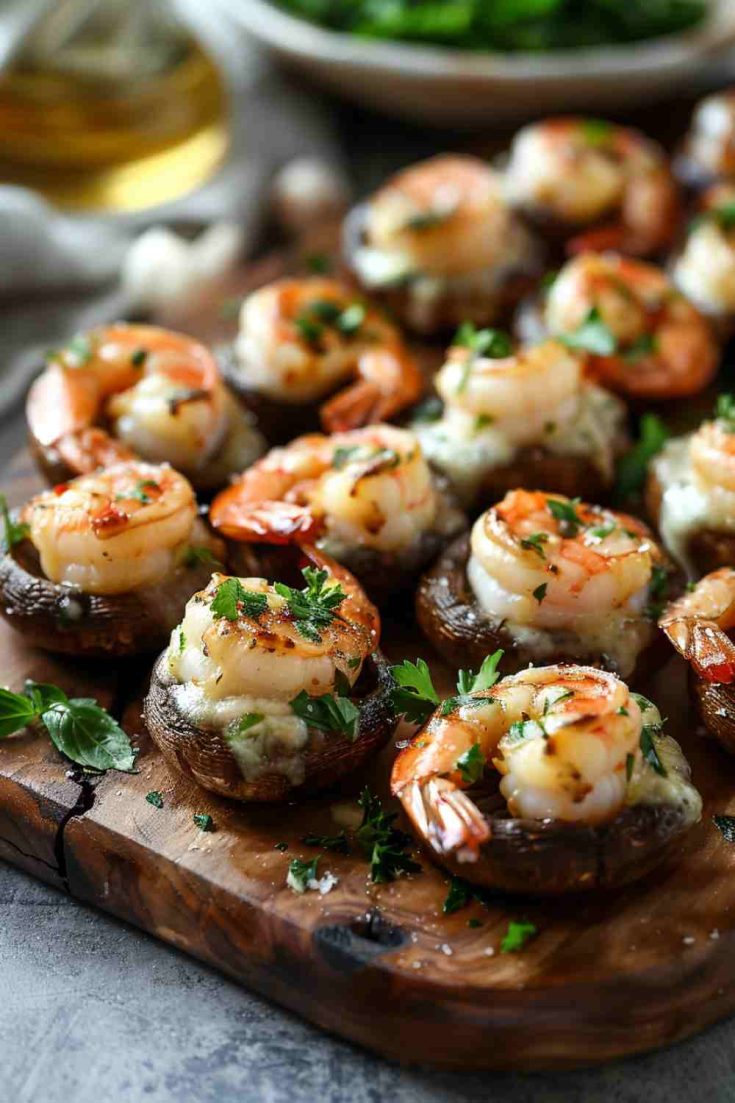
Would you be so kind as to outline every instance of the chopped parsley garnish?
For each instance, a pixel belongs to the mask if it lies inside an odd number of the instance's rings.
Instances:
[[[265,719],[264,714],[258,713],[245,713],[236,723],[235,730],[238,735],[244,735],[253,728],[261,724]]]
[[[657,564],[653,564],[651,574],[651,580],[649,584],[649,602],[646,609],[646,615],[652,619],[657,619],[661,614],[665,605],[669,582],[669,575],[665,568]]]
[[[360,714],[359,710],[348,697],[336,696],[325,694],[321,696],[311,696],[304,689],[289,703],[293,713],[305,721],[308,726],[321,731],[339,733],[353,741],[357,736],[357,724]]]
[[[412,414],[412,424],[430,424],[440,420],[443,412],[443,404],[441,399],[436,394],[428,397],[415,407]]]
[[[717,420],[723,423],[723,427],[728,433],[735,432],[735,395],[728,393],[724,393],[717,396],[715,413]]]
[[[500,953],[519,952],[529,940],[536,936],[538,932],[537,928],[533,923],[526,921],[520,921],[510,920],[507,931],[500,943]]]
[[[313,346],[318,345],[323,335],[324,329],[322,325],[305,315],[301,315],[295,319],[294,323],[297,330],[306,343]]]
[[[481,920],[475,917],[471,917],[471,918],[467,920],[467,927],[470,928],[475,929],[479,928],[483,925]]]
[[[513,722],[510,726],[506,737],[509,742],[516,743],[521,741],[529,737],[540,734],[546,739],[546,732],[542,723],[536,720],[527,719]]]
[[[5,496],[0,494],[0,517],[2,520],[2,530],[3,546],[2,550],[5,552],[10,551],[13,547],[27,538],[30,528],[28,524],[23,522],[17,522],[12,519]]]
[[[238,578],[230,577],[218,585],[210,607],[213,616],[235,622],[241,614],[253,619],[258,619],[266,610],[268,604],[266,594],[262,592],[245,590]]]
[[[548,584],[546,583],[542,583],[533,590],[533,596],[538,603],[541,604],[545,598]]]
[[[366,307],[360,302],[356,301],[346,306],[333,300],[315,300],[309,304],[305,311],[295,319],[295,325],[300,335],[308,344],[315,346],[320,343],[326,327],[331,327],[346,337],[351,337],[358,333],[364,322],[367,314]]]
[[[495,420],[491,415],[481,414],[475,418],[474,428],[475,432],[480,432],[492,425]]]
[[[70,353],[77,362],[81,366],[89,362],[92,357],[93,352],[90,340],[86,335],[80,334],[72,338],[65,347],[64,352]]]
[[[350,336],[358,332],[365,320],[366,316],[366,309],[363,304],[356,302],[347,307],[338,317],[335,322],[335,326],[343,335]]]
[[[584,523],[577,513],[575,507],[580,504],[580,498],[575,498],[568,501],[552,498],[547,498],[547,508],[559,525],[562,536],[569,538],[575,537]]]
[[[594,528],[588,530],[588,535],[602,541],[616,530],[617,526],[615,522],[610,522],[608,524]]]
[[[513,350],[513,344],[509,335],[502,331],[494,329],[487,329],[477,330],[473,323],[465,322],[459,328],[454,338],[453,346],[468,348],[470,353],[462,367],[462,373],[456,389],[456,393],[461,393],[466,389],[475,360],[482,357],[494,359],[501,359],[511,355]]]
[[[655,743],[655,736],[659,735],[662,729],[661,724],[654,724],[652,725],[643,725],[640,737],[640,746],[643,757],[648,764],[661,776],[666,776],[667,772],[659,756]]]
[[[242,299],[238,297],[230,297],[223,300],[219,305],[218,312],[221,319],[230,320],[237,318],[242,304]]]
[[[303,837],[300,841],[305,845],[315,847],[347,855],[350,851],[349,841],[344,830],[335,835],[316,835],[310,834]]]
[[[570,348],[583,350],[596,355],[606,356],[611,355],[617,350],[617,340],[603,320],[598,308],[592,307],[583,323],[575,330],[569,333],[559,335],[559,339]]]
[[[605,120],[592,118],[584,119],[580,122],[580,128],[584,137],[588,144],[595,145],[605,144],[609,140],[613,133],[613,127],[611,123]]]
[[[186,636],[182,628],[180,626],[177,631],[178,633],[177,637],[178,649],[179,654],[183,654],[184,650],[185,650],[187,641]]]
[[[202,832],[214,832],[215,828],[214,820],[210,814],[198,813],[193,814],[193,822]]]
[[[390,668],[396,685],[391,692],[392,704],[397,714],[402,715],[411,723],[422,724],[439,704],[439,697],[433,685],[430,669],[424,659],[418,658],[415,664],[407,660]]]
[[[308,862],[294,857],[289,864],[286,883],[294,892],[300,894],[305,893],[309,887],[310,883],[317,880],[317,870],[319,858],[318,856]]]
[[[616,500],[623,501],[640,490],[645,482],[649,462],[663,447],[669,436],[668,431],[658,415],[647,413],[640,418],[639,439],[627,453],[618,460],[615,493]]]
[[[326,274],[332,271],[333,265],[332,259],[327,254],[319,253],[313,253],[305,256],[305,265],[308,271],[314,274]]]
[[[735,202],[731,201],[709,209],[693,221],[698,224],[703,219],[713,219],[721,228],[727,232],[735,228]]]
[[[152,790],[147,793],[145,798],[148,803],[158,809],[162,809],[164,805],[163,797],[160,791]]]
[[[549,534],[542,532],[531,534],[531,535],[520,540],[520,545],[523,549],[536,552],[542,559],[545,559],[545,553],[542,545],[547,542],[549,538]]]
[[[410,217],[404,224],[404,229],[411,231],[421,231],[433,228],[442,225],[455,214],[456,206],[452,205],[441,209],[419,213]]]
[[[633,773],[635,761],[635,756],[631,753],[626,754],[626,781],[630,781]]]
[[[279,582],[274,583],[274,588],[278,594],[286,600],[289,613],[298,631],[304,638],[316,643],[321,642],[320,630],[329,626],[337,615],[337,609],[346,598],[346,594],[338,583],[329,582],[330,576],[328,570],[305,567],[302,572],[307,585],[303,590],[298,590]]]
[[[458,695],[447,698],[442,705],[441,711],[442,715],[447,715],[456,709],[463,706],[478,707],[490,703],[488,698],[471,696],[473,693],[480,692],[491,688],[498,680],[500,676],[498,666],[504,653],[501,648],[484,659],[479,671],[475,674],[472,670],[460,670],[458,674],[457,687]]]
[[[131,356],[131,364],[135,367],[142,367],[145,363],[148,356],[148,352],[145,348],[136,349]]]
[[[635,363],[657,351],[658,343],[656,335],[651,333],[644,333],[631,344],[625,351],[623,357],[626,362]]]
[[[421,868],[406,852],[412,841],[409,835],[393,826],[398,814],[383,812],[381,800],[365,786],[358,801],[363,814],[361,823],[355,833],[356,841],[370,864],[370,876],[373,883],[385,883],[393,881],[402,874],[420,872]]]
[[[735,816],[723,814],[716,814],[712,816],[712,821],[727,843],[735,843]]]
[[[0,739],[12,734],[39,721],[57,749],[70,760],[90,770],[103,771],[111,768],[130,773],[134,768],[135,755],[127,735],[110,714],[91,698],[70,698],[57,686],[27,681],[22,694],[17,694],[5,689],[0,689]]]
[[[473,892],[472,887],[469,883],[458,877],[452,877],[446,898],[443,904],[442,910],[444,914],[452,914],[464,907],[472,901],[473,897]]]
[[[150,504],[154,499],[147,491],[160,491],[160,487],[158,483],[153,480],[139,480],[131,490],[116,494],[115,500],[136,500],[144,504]]]
[[[274,844],[274,849],[275,849],[281,852],[285,852],[288,848],[289,844],[285,841],[281,841]]]
[[[195,546],[191,545],[186,547],[183,557],[183,564],[188,568],[193,568],[201,564],[213,567],[217,567],[221,565],[219,561],[210,548],[203,546]]]
[[[336,447],[332,457],[332,467],[337,470],[341,470],[352,462],[359,462],[369,464],[371,475],[379,470],[389,470],[398,466],[401,461],[401,457],[394,449],[384,448],[367,448],[362,446]]]
[[[475,743],[458,757],[455,764],[461,775],[463,781],[469,785],[477,783],[483,775],[485,767],[485,757],[480,747],[479,743]]]

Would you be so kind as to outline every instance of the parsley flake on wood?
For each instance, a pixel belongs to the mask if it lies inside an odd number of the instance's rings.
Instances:
[[[337,610],[347,596],[338,583],[329,582],[330,576],[328,570],[305,567],[302,572],[307,584],[303,590],[298,590],[279,582],[275,583],[274,588],[278,594],[286,600],[288,610],[299,633],[307,639],[315,643],[321,642],[320,630],[329,626],[337,615]]]
[[[507,931],[503,937],[500,944],[500,953],[519,952],[529,940],[536,936],[538,932],[537,927],[533,923],[526,921],[520,921],[510,920]]]
[[[386,883],[397,879],[401,874],[420,872],[421,868],[406,852],[412,841],[409,835],[393,826],[398,814],[383,812],[381,800],[366,787],[362,791],[358,802],[363,814],[361,823],[355,833],[356,841],[369,863],[371,880],[375,883]]]
[[[135,755],[127,735],[110,714],[90,698],[70,698],[57,686],[27,682],[21,695],[0,688],[0,738],[6,737],[38,721],[45,729],[57,749],[70,760],[88,769],[99,771],[110,769],[131,772],[134,766]]]
[[[358,709],[348,697],[326,694],[319,696],[311,696],[303,689],[290,703],[291,710],[309,726],[321,731],[338,733],[353,741],[357,738],[357,725],[360,713]]]
[[[310,834],[303,837],[300,841],[305,845],[315,847],[346,855],[350,853],[349,841],[344,830],[335,835],[331,836]]]
[[[274,849],[275,849],[281,852],[285,852],[288,848],[289,844],[283,840],[282,842],[278,842],[274,844]]]
[[[231,576],[218,585],[210,606],[212,615],[218,618],[224,618],[232,622],[236,621],[241,614],[256,620],[265,612],[268,603],[266,593],[246,590],[238,579]]]
[[[145,798],[147,802],[157,809],[162,809],[164,805],[163,797],[160,791],[152,790],[147,793]]]
[[[6,499],[4,495],[0,495],[0,517],[2,521],[2,541],[3,545],[2,550],[6,552],[10,551],[13,547],[27,538],[30,530],[29,524],[22,522],[15,522],[11,516]]]
[[[286,883],[293,891],[299,894],[305,893],[309,887],[311,881],[317,881],[317,870],[319,858],[318,856],[308,862],[296,858],[292,859],[289,865]]]
[[[201,831],[210,833],[215,831],[215,824],[211,814],[195,813],[193,816],[193,822]]]
[[[391,667],[391,672],[396,685],[392,691],[391,698],[396,713],[404,716],[407,721],[417,724],[422,724],[439,704],[439,697],[433,685],[430,670],[425,660],[418,658],[415,664],[407,660]]]
[[[716,814],[712,816],[712,821],[727,843],[735,843],[735,816],[723,814]]]
[[[472,901],[473,897],[472,887],[469,883],[458,877],[452,877],[447,894],[442,907],[443,914],[452,914],[466,906]]]

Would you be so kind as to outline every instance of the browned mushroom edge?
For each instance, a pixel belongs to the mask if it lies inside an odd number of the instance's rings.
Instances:
[[[211,575],[211,566],[198,562],[191,566],[178,565],[163,581],[122,594],[106,595],[88,594],[73,586],[54,583],[44,575],[36,548],[29,539],[25,539],[3,555],[0,561],[0,613],[32,645],[46,650],[86,657],[125,656],[156,651],[166,643],[173,628],[179,623],[187,602],[193,593],[206,585]]]
[[[327,788],[346,774],[358,768],[390,739],[398,721],[390,698],[394,683],[389,665],[380,651],[376,650],[367,659],[353,691],[353,701],[359,708],[356,737],[353,741],[336,733],[325,733],[311,728],[309,742],[304,754],[304,782],[296,786],[284,775],[275,773],[250,781],[244,779],[240,768],[221,730],[196,727],[179,710],[170,689],[176,684],[169,670],[167,649],[157,660],[152,673],[149,691],[144,704],[144,719],[152,738],[170,764],[205,788],[232,799],[254,802],[274,802]]]
[[[489,617],[481,608],[468,582],[466,570],[470,554],[470,533],[464,533],[449,546],[430,570],[422,576],[416,595],[416,614],[421,630],[447,662],[456,667],[479,667],[486,656],[500,648],[504,651],[503,666],[504,673],[510,673],[539,662],[539,657],[530,646],[521,646],[502,620]],[[647,678],[668,659],[670,650],[665,637],[654,625],[654,634],[650,643],[639,653],[634,670],[625,680],[632,682]],[[550,659],[544,656],[543,661],[582,663],[607,668],[603,655],[581,655],[572,634],[558,632],[553,635],[558,642],[558,652]],[[666,561],[672,598],[683,591],[683,578],[670,562]]]
[[[230,389],[245,407],[251,411],[256,418],[258,426],[270,445],[285,445],[295,438],[310,433],[323,432],[320,418],[320,406],[339,388],[334,388],[317,401],[300,404],[273,399],[250,387],[244,382],[239,369],[233,345],[222,345],[215,350],[220,370]]]
[[[639,804],[627,807],[607,824],[593,826],[554,820],[537,820],[514,818],[507,813],[487,814],[486,819],[492,836],[482,847],[476,862],[460,862],[454,854],[439,853],[430,847],[432,858],[456,875],[486,888],[527,895],[556,895],[564,893],[617,887],[640,878],[674,856],[683,837],[693,824],[682,806],[672,804],[650,805]]]
[[[699,576],[708,574],[722,567],[729,567],[735,564],[735,533],[713,529],[701,528],[691,533],[687,542],[686,555]],[[664,489],[654,469],[650,468],[645,489],[645,504],[648,517],[655,528],[659,529],[660,518]]]
[[[433,302],[431,313],[420,326],[413,318],[410,306],[410,279],[379,287],[372,286],[364,288],[372,300],[380,303],[408,328],[425,337],[446,335],[467,320],[479,325],[495,325],[509,322],[515,307],[534,287],[544,270],[541,251],[530,257],[527,266],[509,268],[496,296],[489,296],[486,290],[460,294],[450,288]],[[364,244],[368,204],[362,203],[353,208],[344,221],[342,246],[344,260],[353,279],[362,285],[354,263],[355,252]]]

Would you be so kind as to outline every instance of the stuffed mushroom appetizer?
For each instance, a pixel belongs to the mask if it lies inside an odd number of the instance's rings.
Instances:
[[[646,258],[669,247],[677,230],[679,211],[677,188],[662,148],[639,132],[598,119],[571,117],[545,119],[519,130],[511,146],[505,177],[508,198],[546,237],[562,246],[567,253],[610,249]]]
[[[232,561],[242,569],[255,571],[260,564],[275,562],[267,553],[267,545],[286,545],[296,542],[316,543],[326,553],[347,566],[364,584],[373,597],[383,597],[411,583],[417,574],[467,522],[441,478],[432,472],[424,459],[419,442],[411,432],[388,425],[376,425],[361,430],[329,436],[307,435],[267,454],[214,499],[210,514],[212,525],[224,537],[239,544],[240,559],[236,548],[231,548]]]
[[[434,383],[444,404],[441,418],[413,426],[427,458],[434,467],[444,473],[465,503],[486,506],[514,487],[541,484],[571,497],[601,498],[612,485],[616,458],[626,446],[626,411],[623,402],[586,377],[584,358],[554,338],[517,350],[502,332],[462,326]]]
[[[724,567],[704,577],[688,592],[667,607],[658,623],[672,644],[690,665],[690,680],[701,717],[706,728],[729,752],[735,754],[735,645],[732,638],[735,633],[735,568]]]
[[[443,703],[394,763],[391,784],[422,843],[440,864],[472,883],[504,891],[536,895],[615,887],[640,878],[675,853],[686,833],[701,817],[702,799],[690,781],[690,770],[677,742],[663,731],[661,716],[653,703],[633,693],[616,676],[591,667],[563,664],[526,670]]]
[[[735,397],[724,394],[718,397],[715,419],[704,422],[695,432],[669,441],[651,462],[646,488],[646,502],[649,514],[659,530],[663,543],[673,558],[694,578],[720,567],[735,564]]]
[[[352,290],[332,279],[308,277],[278,280],[253,292],[245,299],[241,308],[239,333],[232,348],[223,356],[223,371],[230,386],[255,413],[270,443],[283,443],[303,433],[323,428],[326,432],[346,430],[389,419],[417,401],[424,388],[423,377],[398,330],[381,312],[363,302]]]
[[[259,578],[241,578],[214,574],[208,586],[190,599],[181,622],[155,666],[143,712],[150,734],[170,764],[210,790],[241,801],[275,801],[328,786],[360,765],[392,736],[396,721],[391,702],[392,679],[389,668],[378,649],[379,615],[349,572],[314,549],[303,548],[299,558],[305,565],[300,587]]]
[[[16,520],[6,527],[12,538],[0,564],[0,609],[7,620],[32,644],[45,649],[83,656],[122,656],[158,650],[167,639],[193,590],[204,584],[223,555],[223,542],[211,535],[200,518],[191,484],[169,466],[130,461],[84,476],[33,497],[19,512]]]
[[[49,354],[46,368],[30,389],[26,410],[32,449],[42,471],[54,484],[114,463],[138,458],[155,463],[168,462],[184,473],[199,490],[212,490],[224,484],[231,473],[242,469],[264,450],[264,442],[251,415],[241,409],[222,382],[216,362],[209,350],[190,337],[156,327],[118,323],[78,336],[66,346]]]
[[[692,117],[689,131],[685,138],[680,152],[675,161],[675,170],[683,183],[697,190],[719,181],[735,181],[735,87],[707,96],[697,106]]]
[[[664,597],[673,596],[679,581],[674,568],[657,546],[647,526],[631,516],[540,491],[515,490],[478,518],[470,532],[454,541],[422,579],[417,592],[417,615],[422,631],[451,665],[479,664],[487,653],[503,648],[510,670],[534,663],[573,661],[603,667],[628,680],[648,672],[667,655],[664,641],[655,624]]]
[[[392,179],[348,217],[345,229],[345,258],[361,286],[372,295],[379,295],[407,327],[426,335],[457,327],[465,319],[484,326],[504,320],[540,272],[541,256],[538,246],[505,199],[502,177],[481,160],[470,156],[441,155],[407,168]]]
[[[735,183],[712,186],[701,198],[697,215],[690,224],[682,246],[672,265],[672,276],[678,288],[701,312],[711,320],[720,336],[728,337],[735,327]]]
[[[588,371],[602,385],[627,398],[640,401],[661,401],[686,397],[701,391],[714,377],[720,360],[720,346],[710,322],[680,293],[662,270],[643,262],[614,254],[583,253],[565,264],[538,299],[525,303],[518,316],[518,336],[529,342],[550,334],[588,354]]]

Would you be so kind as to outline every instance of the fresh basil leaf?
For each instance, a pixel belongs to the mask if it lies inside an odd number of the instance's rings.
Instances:
[[[0,738],[6,737],[26,727],[38,718],[40,711],[27,696],[14,693],[6,689],[0,689]]]
[[[129,773],[134,769],[135,755],[127,735],[112,717],[93,700],[79,698],[63,703],[56,703],[43,713],[42,720],[52,741],[59,751],[72,761],[82,766],[97,770],[115,769]]]

